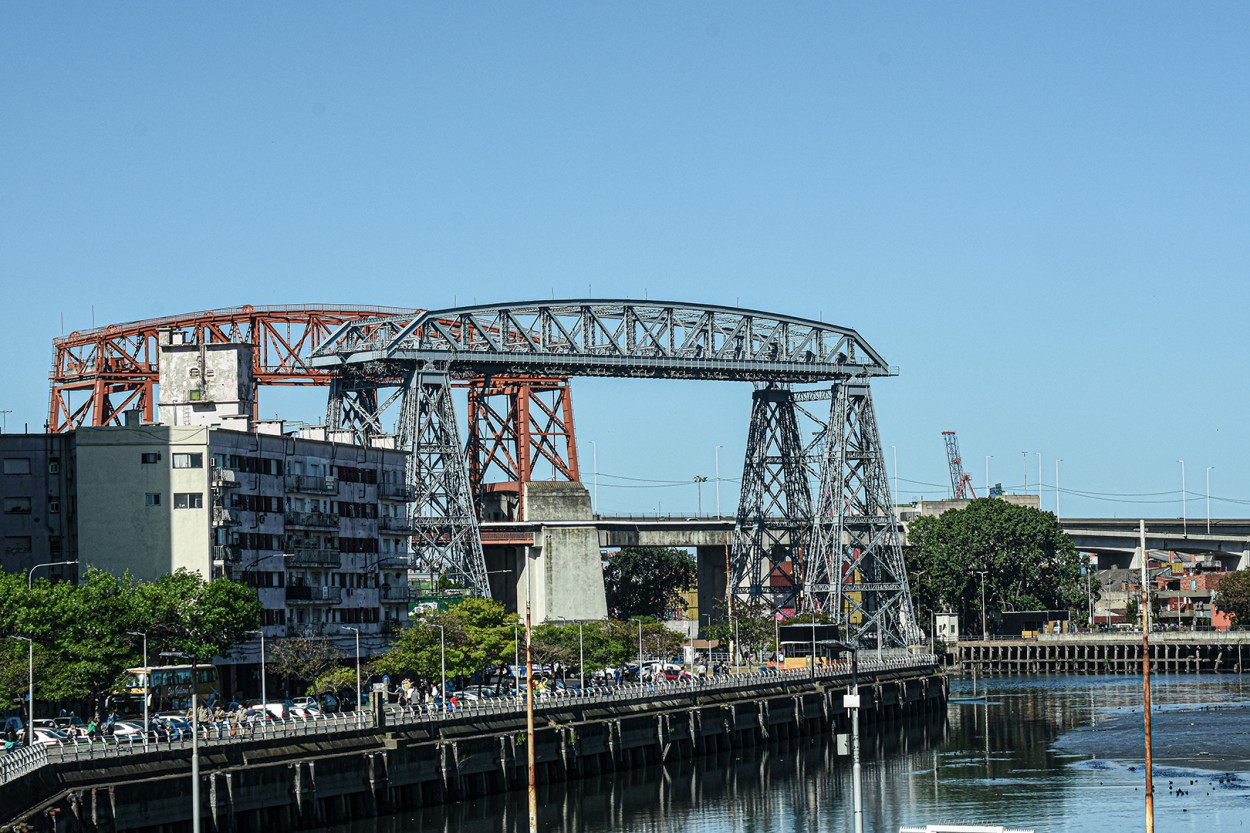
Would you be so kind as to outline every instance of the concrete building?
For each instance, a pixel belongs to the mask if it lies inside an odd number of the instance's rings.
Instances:
[[[74,469],[75,463],[75,436],[63,434],[0,434],[0,544],[0,568],[7,572],[28,573],[35,565],[76,559],[78,552]],[[59,580],[76,576],[75,565],[56,565],[41,568],[38,575]]]
[[[287,432],[280,421],[252,422],[250,347],[175,343],[175,334],[161,334],[161,425],[142,425],[132,418],[125,426],[83,428],[69,435],[0,435],[0,494],[5,502],[0,527],[5,546],[0,565],[7,571],[24,571],[42,562],[78,559],[79,567],[51,568],[53,578],[76,579],[79,570],[93,567],[150,581],[183,568],[208,578],[227,577],[255,587],[263,607],[263,629],[267,640],[306,635],[330,636],[344,654],[354,653],[356,628],[365,654],[373,653],[408,619],[408,555],[410,490],[406,485],[407,454],[395,449],[392,438],[378,437],[369,448],[353,444],[351,435],[310,428]],[[258,689],[260,639],[252,639],[222,659],[224,692]]]

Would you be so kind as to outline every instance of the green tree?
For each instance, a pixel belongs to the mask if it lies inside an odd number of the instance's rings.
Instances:
[[[911,522],[908,534],[907,572],[919,575],[912,586],[916,596],[916,610],[957,610],[965,627],[980,625],[982,589],[980,570],[985,572],[985,608],[991,610],[1077,609],[1085,605],[1087,588],[1081,570],[1083,560],[1053,514],[987,497],[971,501],[965,509],[948,511],[939,516],[921,516]]]
[[[684,550],[657,547],[622,548],[610,559],[604,578],[607,605],[613,616],[622,619],[649,616],[660,619],[671,618],[674,612],[683,609],[685,605],[683,594],[696,582],[696,562],[693,556]]]
[[[1240,570],[1229,574],[1222,579],[1218,587],[1216,601],[1218,609],[1229,615],[1232,620],[1234,629],[1250,629],[1250,571]]]
[[[501,603],[492,600],[469,597],[445,611],[428,612],[414,618],[391,647],[373,661],[372,666],[378,673],[389,674],[392,678],[415,676],[431,680],[439,678],[441,671],[440,663],[445,654],[447,678],[463,681],[487,666],[513,662],[515,615],[508,613]],[[446,640],[440,646],[440,635]]]

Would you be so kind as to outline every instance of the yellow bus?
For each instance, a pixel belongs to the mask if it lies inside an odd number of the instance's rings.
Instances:
[[[126,670],[113,690],[109,706],[126,717],[143,715],[145,692],[149,697],[149,709],[152,714],[164,711],[184,711],[190,707],[194,672],[194,687],[199,703],[211,706],[220,698],[218,669],[211,664],[197,664],[194,668],[190,665],[178,665],[130,668]]]

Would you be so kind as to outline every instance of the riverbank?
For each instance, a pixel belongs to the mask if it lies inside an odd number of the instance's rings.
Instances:
[[[507,710],[408,721],[372,729],[347,730],[327,735],[210,745],[201,752],[201,812],[205,829],[227,833],[312,827],[335,821],[484,796],[525,785],[524,714]],[[539,705],[535,751],[540,780],[547,783],[764,744],[813,732],[827,733],[848,725],[841,698],[850,683],[846,668],[809,678],[801,673],[743,678],[728,685],[645,690],[607,701],[588,698]],[[173,833],[190,827],[189,751],[180,748],[131,754],[115,759],[60,760],[0,786],[0,800],[8,830],[117,833]],[[946,682],[931,665],[909,659],[879,664],[863,663],[861,722],[867,726],[943,709],[946,701]]]

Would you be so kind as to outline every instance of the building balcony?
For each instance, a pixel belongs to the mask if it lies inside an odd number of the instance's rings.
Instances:
[[[386,500],[410,502],[415,499],[414,489],[410,486],[404,484],[384,483],[378,486],[379,497]]]
[[[397,517],[383,516],[378,519],[380,529],[394,532],[409,533],[413,531],[415,527],[411,519],[406,516],[402,517]]]
[[[409,587],[405,586],[379,587],[379,597],[382,602],[408,602],[410,599]]]
[[[338,587],[318,586],[294,586],[288,585],[286,589],[286,601],[288,605],[295,604],[326,605],[336,605],[342,603],[342,588]]]
[[[297,475],[293,475],[286,478],[286,491],[314,494],[336,494],[338,490],[338,478],[333,476]]]
[[[241,547],[233,545],[213,545],[213,559],[232,564],[237,564],[241,562],[242,556]]]
[[[287,526],[315,528],[337,529],[339,525],[339,516],[321,512],[288,512],[284,515]]]
[[[217,527],[236,526],[240,524],[240,519],[239,515],[241,510],[219,506],[213,507],[213,526]]]
[[[286,636],[294,638],[305,638],[325,635],[328,631],[325,623],[290,623],[286,625]]]
[[[314,549],[291,549],[285,556],[286,567],[320,567],[338,569],[342,564],[342,557],[340,552],[336,550]]]

